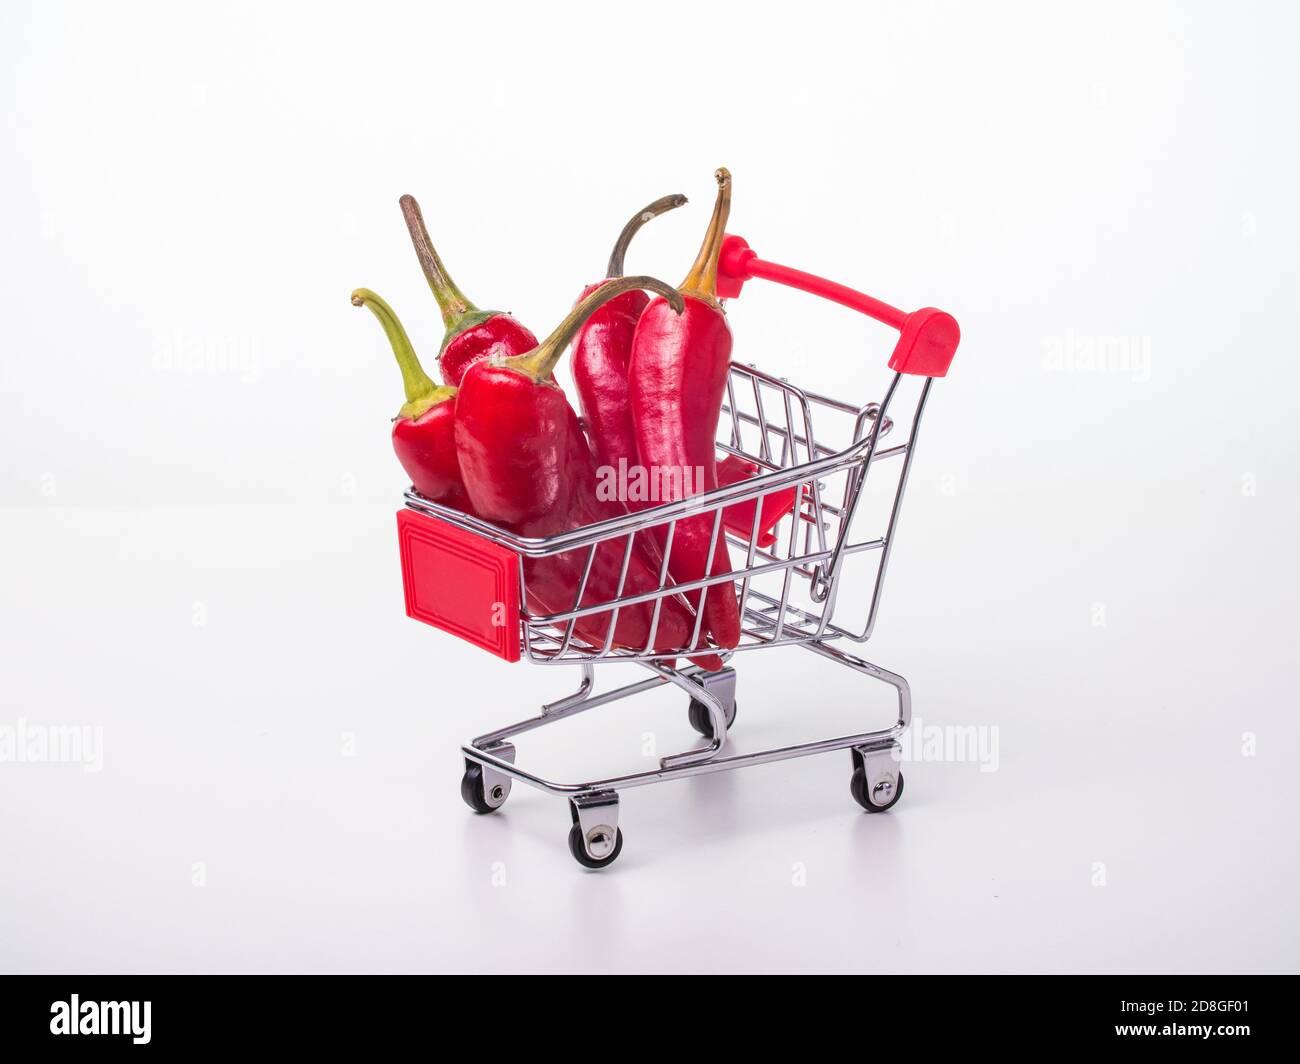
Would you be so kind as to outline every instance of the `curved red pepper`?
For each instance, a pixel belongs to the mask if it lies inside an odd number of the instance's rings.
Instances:
[[[660,489],[660,502],[716,489],[716,433],[729,370],[733,338],[716,295],[717,262],[730,204],[731,175],[723,168],[716,172],[719,189],[712,218],[697,260],[681,288],[686,310],[678,315],[662,300],[654,299],[643,312],[635,333],[629,371],[629,392],[639,460]],[[682,583],[731,572],[724,527],[719,527],[712,558],[708,549],[714,526],[713,513],[678,520],[668,563],[674,579]],[[704,622],[716,646],[729,649],[739,644],[741,625],[734,584],[722,583],[706,587],[703,602]],[[697,594],[687,596],[696,605]]]
[[[471,503],[479,515],[529,536],[552,535],[612,516],[594,495],[594,465],[575,413],[551,373],[578,327],[600,306],[634,287],[649,287],[681,305],[676,291],[649,277],[614,280],[580,302],[550,336],[532,352],[511,358],[492,358],[474,363],[465,373],[457,401],[456,434],[458,456]],[[671,595],[660,600],[658,624],[654,625],[654,601],[619,608],[611,645],[642,651],[656,628],[651,650],[665,652],[685,647],[693,628],[693,616],[684,604]],[[523,562],[532,608],[548,614],[573,610],[591,548],[583,547],[558,555]],[[627,541],[619,538],[598,544],[579,606],[589,606],[617,598]],[[622,594],[651,593],[660,586],[658,565],[635,535]],[[580,618],[574,629],[587,643],[602,647],[609,636],[610,612]]]
[[[654,601],[619,608],[610,645],[645,651],[653,624],[656,636],[648,649],[664,654],[685,648],[694,628],[694,613],[677,595],[662,598],[657,625],[654,621]],[[582,547],[557,555],[523,561],[531,608],[552,614],[572,610],[586,570],[590,547]],[[610,601],[618,596],[627,541],[622,537],[597,544],[579,608]],[[549,517],[523,526],[520,530],[525,535],[549,535],[616,516],[596,500],[593,493],[579,485],[569,510],[560,518]],[[660,562],[646,547],[645,537],[636,534],[622,586],[623,597],[654,592],[660,587]],[[592,646],[603,647],[609,636],[610,612],[605,612],[578,619],[574,631]],[[722,663],[713,655],[691,659],[715,670]],[[581,454],[575,466],[582,466]]]
[[[563,391],[553,377],[553,369],[577,330],[596,309],[632,288],[647,287],[666,294],[680,307],[682,300],[676,291],[654,278],[636,277],[612,281],[580,302],[546,340],[526,354],[507,358],[493,357],[475,362],[466,371],[459,390],[456,432],[458,457],[469,495],[478,513],[487,520],[513,527],[550,515],[566,512],[578,484],[580,457],[573,454],[572,428],[574,415]]]
[[[454,427],[457,388],[436,385],[426,374],[397,315],[383,299],[369,289],[356,289],[351,296],[352,305],[368,307],[379,321],[389,339],[403,377],[406,400],[393,422],[392,443],[398,458],[415,488],[424,496],[462,510],[469,510],[469,504],[459,466],[455,444]]]
[[[576,415],[571,412],[569,437],[571,453],[579,456],[579,486],[573,511],[562,527],[539,528],[535,534],[546,534],[625,516],[631,507],[601,490],[602,481],[586,437]],[[651,530],[636,532],[623,592],[625,596],[655,591],[661,584],[662,555],[657,538]],[[661,630],[654,646],[657,651],[684,649],[694,628],[694,610],[684,596],[673,596],[661,609],[661,625],[668,624],[670,629]],[[619,568],[626,541],[621,538],[598,547],[593,571],[604,574],[598,587],[609,587],[611,594],[585,596],[584,605],[612,598],[618,587]],[[720,670],[725,663],[716,654],[691,654],[689,660],[709,671]],[[581,579],[581,565],[585,563],[585,552],[574,551],[571,559],[579,563],[568,584],[568,608],[572,607],[573,590]],[[702,626],[694,649],[708,647],[708,631]],[[629,635],[630,645],[645,647],[646,635]],[[652,602],[640,616],[650,619],[653,607]],[[684,609],[686,626],[683,630],[678,623]],[[632,625],[641,625],[641,620],[634,620]],[[670,637],[666,632],[681,632]]]
[[[635,498],[627,491],[609,492],[610,484],[625,486],[639,465],[628,393],[628,367],[635,327],[650,298],[639,288],[616,296],[593,313],[574,340],[570,366],[597,466],[601,474],[596,483],[597,513],[581,523],[614,517],[654,504],[654,500]],[[685,195],[675,194],[658,199],[644,207],[625,224],[611,252],[605,280],[586,286],[580,298],[584,298],[623,273],[625,256],[629,243],[645,222],[687,202]],[[654,534],[645,530],[637,534],[636,554],[650,563],[654,587],[662,568],[662,555]],[[723,668],[722,659],[710,654],[693,656],[692,661],[711,671]],[[708,633],[702,627],[697,646],[706,646]]]
[[[459,386],[466,368],[475,361],[494,355],[509,357],[530,351],[537,347],[536,337],[513,317],[503,312],[480,310],[461,293],[448,274],[432,244],[417,201],[411,195],[403,195],[399,202],[422,270],[441,311],[446,329],[438,358],[440,374],[447,385]]]
[[[598,309],[588,320],[574,340],[570,368],[597,463],[616,474],[621,467],[630,471],[639,464],[628,397],[628,366],[635,327],[650,298],[640,288],[622,293]],[[585,298],[610,280],[622,275],[625,252],[633,236],[646,221],[688,202],[684,195],[670,195],[650,203],[626,223],[612,251],[605,280],[586,286],[580,298]],[[623,501],[632,509],[634,500],[626,497]]]

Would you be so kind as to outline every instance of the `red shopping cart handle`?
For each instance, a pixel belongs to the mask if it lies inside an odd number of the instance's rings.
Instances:
[[[758,258],[743,238],[728,233],[723,240],[718,270],[717,293],[722,298],[738,298],[745,280],[761,278],[811,293],[858,311],[898,330],[900,335],[888,365],[897,372],[936,377],[946,376],[960,339],[960,331],[956,320],[946,312],[930,307],[907,313],[866,294],[818,276]]]

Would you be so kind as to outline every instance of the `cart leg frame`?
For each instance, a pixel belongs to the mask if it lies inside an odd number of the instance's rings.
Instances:
[[[573,694],[547,704],[534,716],[478,737],[462,747],[468,775],[477,767],[489,808],[470,802],[477,812],[491,812],[503,805],[511,780],[569,800],[572,823],[569,847],[581,864],[596,869],[612,862],[621,850],[622,836],[618,824],[619,792],[634,787],[845,749],[851,752],[854,769],[851,793],[868,812],[882,812],[896,803],[903,792],[899,741],[912,719],[910,687],[904,677],[819,640],[802,644],[803,648],[894,688],[898,699],[896,721],[887,728],[741,754],[721,755],[730,722],[734,717],[736,672],[732,666],[711,674],[693,666],[681,670],[653,662],[640,662],[653,676],[599,694],[595,692],[595,669],[583,663],[581,684]],[[661,758],[656,769],[578,783],[554,782],[516,765],[512,737],[668,683],[678,686],[706,708],[712,732],[705,745]]]

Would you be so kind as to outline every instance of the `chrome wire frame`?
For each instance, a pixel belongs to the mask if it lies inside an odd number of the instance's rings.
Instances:
[[[863,643],[871,636],[911,457],[930,382],[924,379],[906,442],[885,448],[881,442],[895,427],[887,413],[903,375],[895,375],[882,402],[856,407],[812,393],[750,366],[732,364],[718,443],[719,451],[752,463],[761,471],[755,477],[705,493],[543,538],[522,537],[408,491],[406,506],[482,536],[518,555],[521,598],[521,655],[534,663],[551,665],[613,660],[660,664],[681,656],[681,649],[654,651],[662,600],[689,592],[739,584],[742,639],[728,655],[768,646],[802,644],[841,638]],[[735,567],[732,571],[679,583],[669,577],[672,544],[679,520],[711,518],[711,536],[726,535]],[[582,560],[582,576],[569,609],[547,613],[537,611],[529,594],[525,561],[572,553]],[[868,612],[858,631],[832,622],[839,583],[851,557],[878,552]],[[853,536],[852,530],[872,466],[892,459],[899,464],[888,524],[878,537]],[[664,547],[658,586],[633,594],[624,592],[635,535],[654,529]],[[623,561],[615,597],[584,602],[597,552],[602,546],[618,549]],[[613,646],[619,610],[644,603],[653,604],[649,637],[640,648]],[[775,530],[775,543],[759,546],[762,502],[767,496],[792,491],[797,505]],[[848,418],[852,437],[841,449],[832,448],[814,430],[814,419],[831,413]],[[754,518],[747,537],[725,527],[724,510],[749,503]],[[597,617],[606,632],[603,641],[589,642],[577,633],[577,620]]]
[[[903,443],[881,445],[897,429],[889,413],[905,376],[895,373],[881,402],[855,406],[802,389],[749,365],[732,364],[718,437],[718,450],[758,466],[756,477],[705,493],[544,538],[522,537],[408,491],[405,505],[482,536],[518,554],[521,597],[521,655],[536,664],[580,664],[583,679],[576,693],[543,706],[538,715],[478,737],[461,748],[468,763],[481,765],[486,779],[514,780],[571,800],[576,824],[586,801],[616,807],[601,814],[607,822],[616,817],[617,790],[845,748],[868,760],[868,772],[893,750],[911,720],[910,691],[906,679],[830,644],[842,640],[864,644],[873,632],[902,498],[931,381],[923,377]],[[670,663],[684,653],[652,652],[663,599],[720,585],[738,586],[742,631],[741,642],[722,657],[763,647],[798,646],[895,688],[898,709],[892,724],[882,729],[745,754],[721,755],[734,702],[734,668],[711,674],[691,664],[679,669]],[[515,766],[513,736],[670,682],[706,708],[714,736],[705,745],[660,759],[657,769],[579,783],[557,783]],[[725,534],[735,562],[734,571],[676,584],[667,575],[677,521],[711,516],[713,538]],[[570,609],[551,613],[533,612],[527,590],[525,561],[571,552],[585,551],[584,572]],[[657,588],[637,594],[623,594],[634,536],[658,528],[664,553]],[[887,520],[875,536],[854,531],[872,470],[887,461],[895,466],[896,478],[886,482]],[[873,560],[866,616],[856,625],[835,624],[833,618],[849,572],[858,560]],[[617,597],[583,604],[598,547],[617,542],[623,558]],[[653,601],[649,640],[639,649],[612,646],[619,609]],[[604,662],[635,662],[653,674],[637,682],[596,694],[594,664]],[[796,506],[775,528],[775,542],[759,546],[761,503],[766,496],[793,489]],[[753,502],[754,518],[748,537],[724,527],[724,509]],[[608,614],[602,643],[585,641],[576,631],[577,619]],[[841,437],[826,429],[827,421],[839,422]]]
[[[727,740],[727,706],[701,682],[706,677],[695,667],[678,670],[651,663],[642,663],[656,675],[600,694],[595,693],[594,667],[590,662],[582,665],[583,679],[577,693],[543,706],[540,714],[478,737],[461,747],[466,760],[553,795],[569,797],[622,790],[661,782],[844,749],[890,753],[912,720],[910,688],[904,677],[835,648],[817,643],[804,643],[805,648],[893,687],[897,695],[897,716],[891,725],[881,729],[748,753],[718,756]],[[661,758],[657,769],[577,783],[554,782],[513,764],[514,749],[508,740],[515,736],[638,693],[655,689],[666,683],[674,683],[708,708],[714,738],[699,747]]]

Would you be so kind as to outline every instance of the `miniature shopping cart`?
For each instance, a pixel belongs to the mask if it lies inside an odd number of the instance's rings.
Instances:
[[[627,788],[847,748],[852,758],[851,794],[868,813],[890,809],[903,794],[899,741],[911,721],[910,690],[904,677],[870,663],[844,649],[871,638],[923,410],[934,378],[946,375],[960,336],[954,318],[930,307],[908,314],[845,286],[759,259],[742,238],[727,235],[721,253],[718,296],[734,299],[751,277],[775,281],[842,304],[895,328],[901,333],[888,365],[894,372],[880,401],[857,405],[808,391],[750,365],[732,363],[718,435],[718,451],[746,474],[707,493],[544,538],[524,538],[408,491],[398,518],[407,613],[512,661],[579,665],[583,677],[576,693],[543,706],[538,715],[478,737],[464,747],[463,799],[478,814],[501,808],[515,780],[568,800],[571,812],[570,851],[586,868],[606,867],[620,854],[619,793]],[[763,648],[795,645],[893,687],[897,696],[897,720],[885,729],[743,754],[723,754],[728,731],[736,717],[736,672],[733,664],[712,673],[652,649],[662,599],[711,588],[739,595],[743,638],[725,658]],[[650,770],[578,783],[556,783],[517,766],[513,738],[519,734],[665,684],[674,684],[690,697],[689,720],[706,742],[697,748],[664,757]],[[713,543],[726,536],[735,570],[676,585],[667,575],[676,522],[711,515]],[[573,552],[586,563],[570,609],[547,614],[533,611],[527,593],[525,561]],[[653,528],[664,546],[657,590],[623,594],[634,537]],[[597,548],[612,543],[625,553],[617,599],[583,603]],[[640,650],[613,645],[618,608],[654,602],[649,639]],[[652,675],[628,685],[597,693],[594,666],[607,662],[636,662]],[[578,619],[595,616],[609,628],[603,644],[583,638],[576,630]]]

